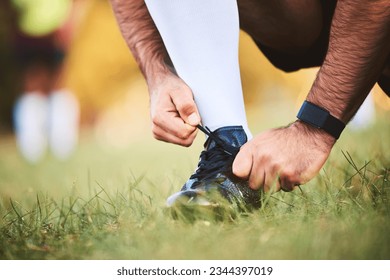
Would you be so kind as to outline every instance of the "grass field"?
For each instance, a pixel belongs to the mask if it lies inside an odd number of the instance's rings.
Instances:
[[[100,145],[89,136],[84,136],[76,153],[68,162],[59,162],[49,156],[37,166],[28,165],[19,157],[12,137],[0,139],[0,259],[390,259],[390,129],[386,114],[375,126],[364,132],[354,132],[346,131],[333,150],[330,158],[320,174],[313,180],[292,193],[278,193],[264,199],[263,207],[258,211],[222,221],[198,220],[192,223],[181,220],[174,220],[164,209],[164,203],[167,196],[180,188],[196,165],[203,138],[199,136],[193,147],[186,149],[155,141],[148,135],[135,141],[125,150],[117,150]]]

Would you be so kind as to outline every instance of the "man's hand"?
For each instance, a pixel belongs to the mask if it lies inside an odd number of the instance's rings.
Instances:
[[[249,184],[252,189],[258,189],[263,187],[265,191],[278,191],[282,189],[286,191],[291,191],[295,187],[308,181],[316,175],[324,164],[330,153],[331,149],[335,142],[333,137],[318,129],[297,121],[288,127],[270,130],[263,133],[254,138],[243,146],[237,156],[233,164],[233,173],[237,176],[243,179],[249,180]]]
[[[198,110],[193,98],[191,89],[178,77],[172,73],[167,73],[160,79],[152,84],[154,85],[149,84],[152,125],[152,131],[155,138],[163,141],[188,147],[193,143],[197,132],[196,126],[200,123],[200,118]]]

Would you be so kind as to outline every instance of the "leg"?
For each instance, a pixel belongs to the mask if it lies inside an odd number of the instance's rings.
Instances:
[[[202,119],[202,123],[214,130],[221,127],[241,124],[249,135],[247,124],[241,86],[241,82],[238,57],[239,21],[236,0],[171,0],[169,1],[145,1],[152,17],[162,37],[171,59],[178,74],[189,86],[192,90]]]
[[[158,1],[146,0],[148,9],[160,33],[178,75],[188,84],[192,91],[202,119],[202,123],[210,128],[213,132],[204,130],[209,136],[204,146],[205,150],[201,154],[197,170],[184,185],[181,191],[169,197],[167,201],[167,206],[173,206],[179,204],[196,204],[209,207],[215,207],[219,204],[213,195],[215,190],[232,202],[236,200],[259,207],[259,193],[249,189],[245,182],[238,182],[231,174],[231,165],[238,150],[247,140],[244,130],[248,131],[241,85],[240,71],[238,61],[239,25],[238,12],[236,0],[180,0]]]
[[[319,66],[322,64],[327,51],[329,39],[330,26],[337,0],[304,0],[282,1],[284,0],[270,1],[238,0],[240,13],[241,27],[245,31],[251,36],[259,48],[274,66],[286,72],[294,71],[304,68]]]
[[[288,52],[296,52],[306,48],[312,44],[318,37],[321,31],[323,25],[321,4],[319,0],[291,0],[293,1],[281,0],[272,1],[264,0],[238,0],[241,28],[245,31],[257,41],[268,47],[278,50]]]

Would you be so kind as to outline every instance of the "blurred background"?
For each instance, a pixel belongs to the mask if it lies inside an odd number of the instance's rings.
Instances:
[[[151,138],[147,87],[120,33],[108,0],[1,0],[0,8],[0,146],[6,141],[15,141],[27,161],[34,163],[39,161],[44,150],[48,149],[60,159],[66,159],[76,148],[78,142],[85,137],[113,149],[125,149],[134,143],[145,137]],[[286,74],[274,68],[261,54],[248,36],[242,32],[240,44],[240,54],[242,79],[249,123],[255,134],[264,129],[287,124],[295,119],[295,115],[302,101],[309,90],[318,69],[309,69],[290,74]],[[358,127],[363,127],[375,119],[374,115],[388,113],[390,109],[390,99],[376,86],[373,91],[368,111],[368,121]],[[35,123],[45,136],[44,140],[27,129]]]

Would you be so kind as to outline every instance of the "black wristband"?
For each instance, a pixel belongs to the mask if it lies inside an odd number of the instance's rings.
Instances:
[[[304,122],[309,124],[317,128],[319,128],[325,131],[337,139],[338,139],[340,135],[345,127],[345,124],[340,120],[331,115],[327,110],[307,101],[305,101],[297,114],[297,118]]]

